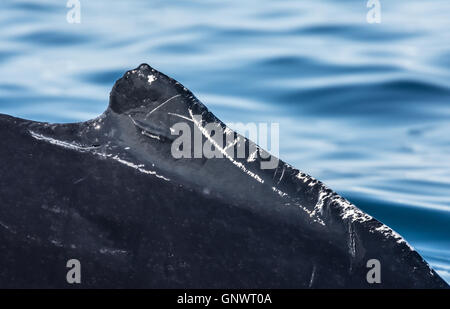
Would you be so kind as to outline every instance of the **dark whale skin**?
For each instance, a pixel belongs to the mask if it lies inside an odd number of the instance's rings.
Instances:
[[[5,288],[445,288],[449,287],[398,234],[357,208],[313,178],[280,161],[275,169],[260,169],[261,157],[240,159],[219,158],[207,159],[172,158],[170,148],[175,137],[170,134],[172,124],[185,120],[194,130],[204,124],[192,122],[192,115],[201,115],[204,122],[215,122],[225,127],[192,93],[177,82],[143,63],[117,81],[111,93],[109,108],[98,118],[83,123],[55,124],[35,122],[0,114],[0,287]],[[81,284],[69,284],[66,280],[68,259],[78,259],[81,263]],[[381,264],[381,283],[368,284],[366,262],[377,258]]]

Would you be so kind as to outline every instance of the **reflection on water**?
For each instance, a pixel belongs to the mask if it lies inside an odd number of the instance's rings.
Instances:
[[[180,81],[189,88],[224,122],[280,122],[280,157],[286,161],[318,178],[366,211],[401,233],[435,268],[446,280],[450,281],[450,103],[450,2],[441,0],[382,1],[382,24],[366,24],[366,1],[271,1],[267,0],[187,1],[177,0],[81,1],[81,24],[67,24],[65,0],[7,0],[0,3],[0,112],[31,119],[55,122],[80,121],[95,117],[107,107],[110,87],[124,71],[145,62]]]

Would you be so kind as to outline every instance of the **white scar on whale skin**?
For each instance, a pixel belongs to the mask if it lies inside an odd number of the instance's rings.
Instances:
[[[250,154],[247,159],[247,162],[253,162],[255,161],[257,157],[258,149],[257,149],[253,151],[254,152]]]
[[[225,145],[224,150],[227,150],[231,147],[233,147],[237,144],[238,140],[239,139],[234,139],[233,141],[226,146]]]
[[[184,119],[188,121],[193,122],[193,120],[187,117],[176,113],[168,112],[167,114],[179,117],[180,118]]]
[[[373,219],[373,217],[365,213],[345,199],[337,195],[331,191],[325,191],[328,189],[321,183],[321,187],[316,205],[312,214],[313,215],[318,213],[322,214],[323,212],[324,201],[328,198],[331,203],[335,202],[341,209],[341,214],[342,219],[348,219],[352,222],[356,222],[363,223],[369,221]],[[399,244],[404,244],[412,251],[416,250],[399,234],[387,226],[383,224],[377,228],[369,230],[369,232],[374,233],[376,232],[381,234],[387,238],[393,238]],[[318,181],[307,175],[303,173],[299,172],[296,177],[305,183],[309,180],[313,181],[309,185],[318,183]]]
[[[283,165],[283,169],[280,177],[277,183],[278,186],[282,180],[283,179],[286,167],[284,166]]]
[[[16,234],[16,231],[12,229],[11,228],[11,227],[1,221],[0,222],[0,226],[9,231],[10,233],[15,234]]]
[[[146,118],[161,107],[169,102],[174,99],[181,96],[181,94],[176,94],[178,95],[175,95],[168,99],[164,102],[159,105],[149,112],[146,116]]]
[[[32,137],[38,140],[44,141],[54,145],[68,149],[73,150],[84,152],[90,151],[92,153],[99,156],[112,159],[122,164],[135,169],[142,173],[154,176],[158,178],[166,181],[170,181],[170,179],[158,174],[154,171],[148,170],[143,168],[143,165],[138,165],[128,161],[122,159],[116,155],[112,156],[111,154],[107,154],[95,151],[91,151],[97,149],[97,147],[88,147],[80,145],[76,143],[71,143],[44,136],[44,135],[36,133],[30,130],[29,131]]]
[[[366,222],[374,219],[369,215],[365,213],[355,206],[343,198],[341,197],[314,178],[303,173],[299,172],[295,177],[304,183],[311,182],[307,185],[310,187],[319,184],[320,186],[319,196],[313,213],[322,213],[323,208],[325,200],[327,200],[331,203],[335,202],[334,203],[340,207],[341,215],[342,219],[348,219],[354,222],[356,221],[360,223]]]
[[[161,140],[159,136],[151,134],[143,130],[142,129],[141,134],[157,140]]]
[[[99,251],[101,254],[116,255],[121,255],[128,254],[128,251],[120,249],[104,248],[99,249]]]
[[[152,76],[154,75],[149,75],[148,78],[148,83],[151,84],[152,84],[152,82],[156,80],[156,77]]]
[[[131,120],[135,126],[141,129],[141,133],[143,135],[145,135],[149,137],[154,139],[161,140],[159,136],[155,135],[150,133],[145,130],[142,130],[143,129],[142,126],[137,123],[131,115],[128,115]]]
[[[110,158],[129,167],[131,167],[137,170],[142,173],[152,175],[160,179],[162,179],[166,181],[170,181],[170,179],[158,174],[154,171],[148,170],[143,168],[143,165],[138,165],[128,161],[122,159],[116,155],[115,156],[109,155],[103,154],[105,153],[93,152],[96,154],[103,157]]]
[[[307,208],[300,204],[300,203],[297,202],[294,204],[306,213],[311,217],[313,221],[322,225],[323,226],[325,226],[325,224],[323,220],[316,215],[315,211],[311,211]],[[290,196],[286,193],[282,191],[275,187],[272,187],[272,190],[277,193],[280,197],[285,198],[290,198]]]
[[[236,166],[242,170],[248,175],[256,180],[262,184],[264,183],[264,180],[262,179],[256,174],[248,170],[242,163],[235,161],[232,157],[228,155],[227,150],[219,146],[215,140],[211,137],[207,131],[195,118],[191,109],[189,109],[189,113],[192,121],[198,128],[205,137],[228,159]],[[305,207],[301,205],[297,205],[300,209],[304,211],[316,222],[324,226],[326,224],[312,212]],[[275,187],[272,187],[272,190],[277,193],[280,197],[289,198],[289,196],[287,193],[283,192]]]
[[[272,187],[272,190],[277,193],[280,197],[288,197],[289,195],[287,193],[283,192],[275,187]]]
[[[320,215],[323,215],[324,198],[326,195],[322,190],[319,194],[317,202],[314,208],[313,213],[314,214],[320,213]]]
[[[405,244],[411,251],[415,251],[415,249],[399,234],[392,229],[385,225],[382,225],[374,230],[380,233],[384,236],[387,237],[394,238],[398,244]],[[372,233],[374,232],[372,231],[371,231]]]
[[[80,145],[74,142],[71,143],[44,136],[44,135],[29,130],[30,133],[32,137],[38,140],[46,141],[47,142],[54,145],[73,150],[82,151],[89,151],[97,148],[92,146],[89,147]]]
[[[315,275],[316,269],[316,265],[314,264],[313,266],[313,270],[312,271],[310,280],[309,285],[308,287],[311,288],[314,282]]]
[[[248,170],[242,163],[238,162],[231,157],[224,148],[219,145],[218,144],[210,135],[207,131],[195,118],[191,109],[189,109],[189,112],[191,119],[204,136],[225,156],[228,160],[243,171],[248,175],[257,181],[263,184],[265,182],[264,181],[261,177],[254,173]]]

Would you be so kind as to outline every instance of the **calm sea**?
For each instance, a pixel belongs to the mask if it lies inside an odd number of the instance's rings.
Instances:
[[[84,121],[97,116],[107,107],[109,92],[115,80],[127,70],[145,62],[180,81],[225,122],[278,122],[280,126],[280,157],[301,170],[321,180],[362,209],[401,233],[446,280],[450,279],[450,0],[381,0],[381,24],[368,24],[366,0],[327,1],[211,0],[129,0],[125,1],[81,0],[80,23],[67,23],[67,0],[1,0],[0,7],[0,112],[35,120],[54,122]]]

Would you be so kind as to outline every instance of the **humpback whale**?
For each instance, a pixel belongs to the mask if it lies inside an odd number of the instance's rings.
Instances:
[[[262,156],[247,152],[245,158],[236,158],[226,154],[221,158],[174,157],[171,153],[175,137],[171,130],[176,123],[184,122],[193,130],[198,130],[203,140],[211,140],[211,135],[203,128],[211,123],[224,129],[223,135],[232,134],[249,146],[255,143],[229,129],[218,119],[183,85],[146,64],[127,72],[113,85],[107,110],[97,118],[81,123],[55,124],[25,120],[0,114],[0,287],[7,288],[335,288],[448,288],[447,284],[399,234],[355,206],[312,177],[279,160],[273,168],[261,168]],[[77,283],[67,281],[67,263],[70,259],[79,261],[81,280]],[[375,260],[379,262],[378,280],[370,280],[371,263]],[[265,151],[256,146],[261,155]]]

